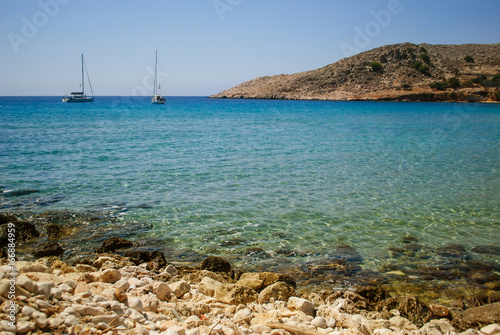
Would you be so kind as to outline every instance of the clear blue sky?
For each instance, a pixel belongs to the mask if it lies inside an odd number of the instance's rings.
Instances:
[[[147,1],[113,0],[0,0],[0,95],[51,95],[60,96],[78,88],[79,79],[80,54],[84,53],[95,95],[132,95],[145,93],[150,96],[151,79],[150,71],[154,66],[154,53],[157,48],[163,95],[209,95],[259,76],[298,72],[318,68],[337,61],[355,51],[363,51],[384,45],[405,42],[439,44],[500,43],[500,0],[342,0],[153,0]]]

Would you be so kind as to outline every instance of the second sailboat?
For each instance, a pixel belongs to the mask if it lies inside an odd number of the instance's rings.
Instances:
[[[164,104],[166,100],[163,96],[159,94],[160,85],[157,81],[157,51],[156,49],[155,64],[154,84],[154,89],[153,96],[151,100],[153,104]]]

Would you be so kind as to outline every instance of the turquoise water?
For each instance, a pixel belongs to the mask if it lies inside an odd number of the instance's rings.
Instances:
[[[500,246],[500,106],[491,104],[234,100],[214,100],[201,97],[170,97],[165,105],[151,105],[148,98],[98,97],[90,104],[63,104],[58,97],[1,97],[0,102],[0,188],[0,211],[30,212],[59,211],[102,211],[117,219],[91,230],[87,246],[71,246],[76,251],[100,242],[105,235],[118,235],[138,241],[150,241],[164,247],[186,250],[202,255],[211,254],[226,256],[241,264],[263,264],[279,257],[291,264],[320,259],[342,245],[350,245],[355,249],[365,267],[375,269],[387,262],[390,247],[411,236],[432,249],[458,243],[468,250],[477,246]],[[499,263],[500,254],[489,257]]]

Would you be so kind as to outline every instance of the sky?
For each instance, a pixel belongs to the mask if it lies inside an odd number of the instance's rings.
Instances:
[[[500,43],[500,1],[496,0],[207,0],[0,0],[0,96],[61,96],[79,89],[80,77],[80,56],[83,52],[95,96],[109,96],[152,95],[152,88],[155,50],[158,50],[158,77],[161,84],[161,94],[168,96],[207,96],[260,76],[296,73],[321,67],[357,53],[385,45],[405,42],[439,44]]]

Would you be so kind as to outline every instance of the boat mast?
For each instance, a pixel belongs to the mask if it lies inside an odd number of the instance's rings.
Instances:
[[[82,95],[84,95],[84,65],[83,54],[81,55],[82,67]]]
[[[157,51],[156,49],[155,60],[155,67],[154,84],[154,96],[158,95],[157,94]]]

